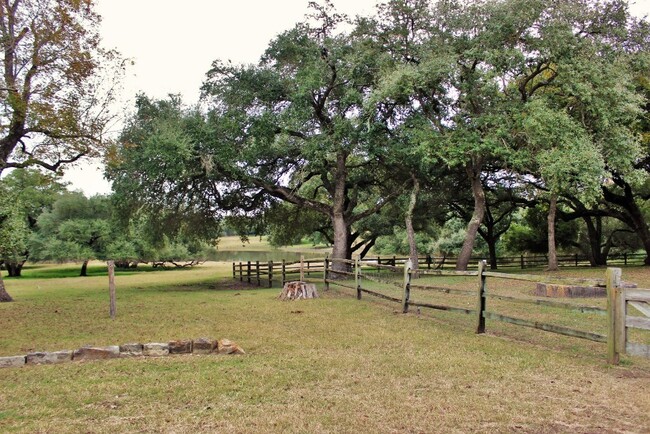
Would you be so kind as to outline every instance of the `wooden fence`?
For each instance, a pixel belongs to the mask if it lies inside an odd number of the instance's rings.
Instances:
[[[650,331],[650,289],[632,289],[621,287],[621,272],[620,268],[608,268],[606,279],[587,279],[559,278],[522,274],[511,274],[488,271],[486,261],[478,262],[477,270],[465,271],[421,269],[414,271],[409,259],[402,265],[386,265],[371,261],[329,259],[325,261],[324,282],[327,288],[331,284],[355,290],[357,299],[361,300],[363,293],[401,304],[403,313],[409,312],[409,307],[426,308],[463,314],[474,317],[475,333],[486,333],[486,320],[500,321],[514,325],[532,328],[563,335],[607,344],[607,359],[610,364],[619,364],[620,353],[650,357],[650,345],[630,342],[628,338],[628,329],[633,328]],[[606,287],[608,299],[607,308],[570,303],[542,298],[533,299],[496,294],[487,290],[486,282],[488,278],[514,280],[557,285],[583,285]],[[607,315],[608,334],[601,334],[565,326],[520,318],[490,309],[490,300],[499,300],[515,303],[564,309],[586,313],[595,313]],[[442,304],[410,300],[412,289],[420,289],[473,297],[475,301],[475,309]],[[416,274],[420,276],[461,276],[475,278],[476,290],[471,290],[413,283],[413,278]],[[365,280],[401,288],[401,297],[362,287]],[[339,262],[345,265],[350,271],[332,269],[328,264]],[[628,305],[643,313],[644,317],[628,315]],[[368,270],[382,270],[389,272],[388,277],[380,273],[372,274]],[[346,278],[345,280],[332,278],[334,274]],[[348,282],[353,276],[354,285]]]
[[[402,312],[408,312],[410,307],[438,310],[462,314],[472,317],[476,333],[485,333],[487,319],[607,344],[609,363],[618,364],[621,354],[650,357],[650,345],[630,341],[627,332],[631,329],[650,331],[650,289],[632,289],[621,286],[621,268],[607,268],[606,279],[581,279],[552,277],[524,274],[517,274],[489,271],[485,261],[478,261],[476,270],[458,271],[442,268],[436,269],[433,262],[424,258],[423,267],[415,271],[409,258],[387,257],[379,257],[369,260],[313,259],[294,262],[274,262],[246,261],[232,264],[232,277],[248,283],[273,287],[275,280],[282,285],[288,280],[319,281],[324,283],[326,291],[331,284],[355,291],[357,299],[362,300],[362,293],[401,304]],[[498,294],[487,289],[487,278],[512,280],[555,285],[585,285],[607,288],[607,308],[559,301],[546,298],[529,298]],[[540,307],[550,307],[584,313],[600,314],[607,317],[607,334],[517,317],[492,307],[494,300]],[[411,295],[413,289],[473,298],[474,308],[412,300]],[[460,276],[475,279],[473,290],[418,283],[413,280],[414,276]],[[363,286],[364,280],[392,288],[392,293],[386,293]],[[637,315],[631,315],[632,308]]]

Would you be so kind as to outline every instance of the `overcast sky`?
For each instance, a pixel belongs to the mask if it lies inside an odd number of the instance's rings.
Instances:
[[[199,89],[213,60],[217,59],[230,60],[234,63],[256,63],[272,38],[302,20],[307,10],[308,0],[238,0],[234,1],[212,0],[96,0],[97,11],[103,18],[101,30],[105,48],[116,48],[124,57],[132,60],[135,64],[129,68],[125,79],[122,106],[131,107],[135,93],[142,92],[153,97],[163,98],[170,93],[181,93],[187,103],[195,102],[199,95]],[[97,164],[85,163],[81,166],[67,171],[66,180],[71,181],[73,189],[81,189],[88,195],[110,192],[110,186],[103,178],[101,169]],[[332,0],[337,9],[351,16],[372,14],[377,0]],[[638,0],[630,3],[632,12],[639,16],[650,13],[650,0]]]

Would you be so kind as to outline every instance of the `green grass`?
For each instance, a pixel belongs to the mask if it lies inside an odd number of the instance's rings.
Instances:
[[[10,279],[5,283],[17,302],[0,304],[0,356],[22,354],[28,351],[70,349],[86,344],[108,345],[134,341],[151,342],[206,336],[236,340],[247,352],[245,356],[178,356],[4,369],[0,371],[0,432],[401,432],[647,432],[650,407],[650,360],[626,357],[621,367],[606,366],[604,345],[533,330],[488,322],[488,335],[473,334],[473,318],[441,312],[400,314],[398,305],[366,297],[359,303],[350,290],[333,288],[316,301],[278,302],[279,288],[259,289],[229,279],[230,264],[208,264],[193,269],[129,273],[117,276],[118,314],[116,321],[109,320],[106,276]],[[633,276],[643,286],[650,286],[646,269],[624,270],[624,277]],[[40,267],[37,272],[59,275],[65,267]],[[455,277],[443,283],[460,286],[468,283]],[[577,271],[586,278],[593,270]],[[502,290],[517,292],[516,286]]]

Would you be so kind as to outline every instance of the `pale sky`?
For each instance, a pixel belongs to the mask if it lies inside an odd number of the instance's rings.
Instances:
[[[217,59],[230,60],[234,63],[256,63],[272,38],[302,20],[307,10],[308,0],[183,0],[96,0],[97,11],[103,18],[101,33],[105,48],[115,48],[126,58],[133,60],[134,65],[129,67],[125,79],[121,106],[131,109],[135,93],[142,92],[152,97],[163,98],[170,93],[181,93],[186,103],[193,103],[198,99],[200,87],[213,60]],[[68,169],[65,179],[72,182],[72,188],[82,190],[87,195],[110,192],[110,184],[103,179],[102,170],[98,163],[84,162],[79,167]],[[352,16],[373,14],[377,0],[332,0],[338,11]],[[637,0],[630,3],[632,13],[639,16],[650,15],[650,0]]]

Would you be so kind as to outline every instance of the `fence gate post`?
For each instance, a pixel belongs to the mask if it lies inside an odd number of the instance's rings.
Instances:
[[[479,334],[485,333],[485,318],[484,313],[486,309],[486,276],[483,274],[487,266],[486,260],[483,260],[478,262],[478,270],[477,313],[476,333]]]
[[[323,272],[324,287],[326,291],[329,290],[328,273],[329,264],[329,260],[328,256],[326,256],[324,262],[324,274]]]
[[[257,286],[261,286],[260,273],[260,264],[259,260],[257,261],[256,262],[256,274]]]
[[[607,301],[608,332],[607,339],[608,354],[607,358],[608,364],[619,365],[620,357],[619,349],[621,344],[617,342],[617,338],[623,338],[619,335],[619,331],[616,326],[622,322],[618,317],[624,313],[619,311],[617,304],[617,294],[620,290],[621,268],[607,268],[606,275]]]
[[[411,271],[412,269],[412,262],[409,258],[404,265],[404,270],[403,293],[402,303],[403,307],[403,313],[408,313],[408,306],[410,298]]]
[[[362,296],[360,280],[360,274],[359,257],[355,258],[355,285],[357,292],[357,300],[361,300]]]
[[[269,288],[272,288],[273,280],[273,261],[269,261],[268,264],[268,282]]]

